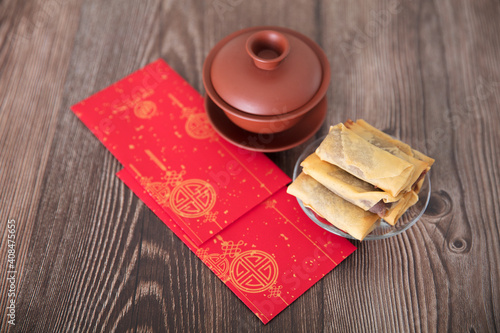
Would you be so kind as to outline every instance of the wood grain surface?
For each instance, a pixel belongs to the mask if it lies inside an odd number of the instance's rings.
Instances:
[[[260,331],[357,332],[500,332],[500,3],[493,0],[333,0],[259,1],[225,0],[193,1],[1,0],[0,11],[0,331],[41,332],[84,332],[93,331],[140,332],[249,332]],[[325,51],[332,66],[332,83],[328,92],[329,111],[326,122],[316,136],[326,133],[329,125],[360,117],[437,159],[431,173],[432,193],[429,208],[420,222],[401,235],[386,240],[356,243],[359,249],[266,326],[114,175],[122,166],[71,112],[69,107],[161,56],[197,90],[203,92],[201,73],[204,58],[217,41],[237,29],[257,25],[279,25],[298,30],[318,42]],[[16,326],[8,325],[7,221],[16,220]],[[287,151],[268,155],[290,176],[296,159],[308,143]]]

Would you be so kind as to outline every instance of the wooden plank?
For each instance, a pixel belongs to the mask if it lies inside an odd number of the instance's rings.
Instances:
[[[35,237],[44,237],[37,234],[36,213],[40,206],[40,201],[44,194],[44,173],[51,160],[50,147],[57,129],[56,111],[60,108],[64,94],[62,89],[69,64],[70,51],[57,53],[53,50],[71,50],[72,45],[78,22],[78,2],[71,4],[39,3],[25,4],[13,1],[2,2],[5,9],[0,30],[0,156],[0,175],[1,193],[0,222],[1,230],[6,230],[7,221],[13,218],[16,222],[16,286],[18,298],[18,311],[22,300],[23,286],[36,283],[38,274],[31,276],[34,267],[28,264],[32,257],[30,241]],[[6,310],[8,285],[6,279],[7,270],[1,269],[0,274],[0,307]],[[1,234],[1,250],[2,258],[7,258],[7,232]],[[1,315],[0,332],[7,328],[7,316]],[[46,237],[42,241],[46,244],[50,240]],[[23,299],[29,303],[31,295]],[[55,257],[55,252],[48,255]],[[57,15],[60,19],[54,20]]]
[[[500,213],[499,198],[500,85],[498,4],[494,0],[464,1],[359,0],[347,1],[242,1],[236,0],[135,2],[82,0],[70,3],[59,0],[20,2],[9,0],[0,2],[0,228],[5,231],[8,218],[18,221],[16,330],[25,331],[335,331],[498,331],[500,327]],[[302,32],[322,45],[332,65],[332,84],[328,93],[329,115],[317,137],[327,133],[328,126],[350,118],[363,118],[438,159],[431,173],[433,191],[429,208],[422,220],[404,234],[388,240],[358,243],[359,250],[265,327],[242,302],[113,175],[122,167],[69,110],[70,106],[161,56],[202,94],[201,68],[205,57],[217,41],[236,30],[253,25],[283,25]],[[297,158],[310,140],[297,148],[268,155],[290,176]],[[0,308],[6,309],[7,295],[6,271],[0,269]],[[6,232],[1,236],[0,258],[7,257]],[[11,329],[3,315],[0,331]]]
[[[498,158],[500,154],[496,142],[500,142],[500,134],[498,130],[499,116],[500,68],[497,60],[500,49],[498,10],[497,4],[490,1],[480,1],[473,3],[462,2],[459,6],[436,4],[436,9],[442,22],[442,50],[449,79],[446,92],[449,105],[444,117],[437,118],[437,112],[429,113],[428,121],[438,123],[444,120],[444,126],[450,129],[450,141],[447,147],[436,146],[436,153],[449,152],[449,161],[457,177],[449,180],[450,169],[441,169],[444,176],[436,179],[441,182],[436,202],[443,202],[448,194],[451,199],[451,209],[448,219],[450,223],[447,232],[441,231],[442,247],[446,256],[442,259],[449,283],[449,297],[442,300],[448,304],[448,330],[468,329],[472,331],[497,331],[500,326],[500,299],[495,296],[499,294],[499,277],[500,241],[498,223],[500,219],[498,190],[499,178]],[[464,33],[459,33],[451,27],[457,22],[461,22]],[[450,182],[459,184],[455,189],[449,187]],[[441,220],[437,228],[445,229]]]
[[[157,33],[159,5],[157,1],[124,4],[120,1],[110,1],[104,5],[93,0],[83,4],[65,91],[65,103],[60,112],[60,130],[52,150],[57,159],[65,160],[68,151],[75,152],[73,157],[77,162],[74,170],[65,170],[70,175],[78,175],[93,181],[77,183],[75,191],[85,193],[95,198],[70,219],[75,225],[92,226],[79,232],[81,241],[74,246],[78,251],[88,255],[90,259],[77,262],[86,269],[76,269],[74,287],[56,291],[65,296],[66,304],[61,304],[60,311],[62,319],[54,322],[54,331],[60,325],[73,331],[101,330],[108,331],[112,330],[121,331],[136,327],[137,318],[131,315],[137,303],[135,299],[140,282],[137,278],[137,268],[140,262],[143,213],[141,204],[114,174],[122,167],[69,110],[72,104],[102,89],[158,57],[157,45],[154,41]],[[49,184],[58,181],[59,173],[51,172],[46,175]],[[82,136],[75,140],[66,140],[77,128]],[[76,234],[65,232],[66,237],[75,238]],[[53,289],[57,284],[52,284],[47,290]]]
[[[150,19],[156,16],[157,2],[124,5],[121,1],[109,2],[105,5],[90,1],[83,4],[62,4],[60,10],[48,23],[36,28],[30,43],[17,47],[11,57],[11,80],[6,80],[10,75],[2,74],[2,87],[8,87],[10,93],[3,104],[2,126],[14,134],[2,132],[2,137],[14,142],[3,147],[11,158],[20,152],[24,158],[16,158],[14,167],[8,169],[12,174],[1,174],[13,184],[1,187],[11,193],[14,201],[2,207],[12,207],[5,214],[19,219],[20,225],[30,226],[31,235],[19,230],[20,248],[19,259],[26,258],[21,267],[26,273],[21,276],[18,296],[16,329],[32,331],[85,331],[99,327],[109,329],[126,323],[126,327],[135,327],[135,319],[127,315],[127,310],[131,311],[134,303],[141,234],[139,220],[142,206],[113,174],[119,169],[119,164],[69,110],[70,105],[105,87],[156,57],[147,42],[156,21]],[[32,206],[21,206],[25,200],[35,202]],[[25,148],[21,145],[24,140],[31,145]],[[27,55],[26,61],[18,60],[21,55]],[[24,105],[36,101],[36,105]],[[57,96],[57,103],[51,101]],[[22,180],[14,185],[16,179]]]

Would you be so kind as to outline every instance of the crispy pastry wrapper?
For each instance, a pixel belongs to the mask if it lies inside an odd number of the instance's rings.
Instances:
[[[321,160],[314,152],[306,158],[301,164],[303,168],[303,172],[312,177],[328,189],[344,199],[366,211],[370,210],[377,205],[386,206],[385,203],[392,203],[400,200],[403,196],[394,197],[388,193],[383,191],[345,171],[337,166]],[[379,213],[379,216],[384,217],[388,211],[386,207],[381,215],[378,211],[371,211],[374,213]]]
[[[331,127],[329,133],[317,149],[316,154],[323,160],[339,167],[361,179],[384,190],[396,198],[406,188],[410,178],[414,175],[415,167],[411,163],[392,154],[374,145],[340,123]]]
[[[367,122],[361,119],[356,120],[356,122],[349,120],[345,122],[346,127],[354,131],[358,134],[362,133],[369,136],[362,136],[369,141],[374,144],[383,149],[383,147],[392,148],[397,148],[404,153],[408,155],[412,156],[412,148],[407,144],[393,138],[389,135],[367,123]]]
[[[417,203],[419,198],[417,192],[413,191],[408,192],[396,203],[391,207],[383,219],[391,225],[395,225],[398,219],[412,206]]]
[[[364,139],[377,147],[382,149],[412,164],[415,168],[413,175],[409,178],[404,191],[407,192],[411,190],[414,185],[421,177],[421,175],[429,170],[434,161],[433,159],[428,157],[422,153],[413,149],[407,144],[395,139],[383,132],[370,125],[365,121],[360,119],[355,122],[348,120],[344,125]]]
[[[419,151],[412,148],[407,144],[393,138],[389,135],[372,126],[362,119],[358,119],[355,123],[349,119],[346,123],[346,127],[353,129],[359,127],[363,128],[364,130],[372,135],[374,139],[374,142],[378,142],[381,147],[386,147],[391,148],[391,146],[395,147],[407,155],[411,156],[427,164],[426,172],[428,171],[433,164],[434,164],[435,160],[427,156]],[[350,126],[353,124],[355,124],[354,128]]]
[[[377,138],[381,141],[391,144],[399,149],[406,154],[415,158],[427,164],[426,172],[428,171],[433,164],[434,164],[435,160],[427,156],[419,151],[412,148],[407,144],[393,138],[387,134],[372,126],[362,119],[358,119],[355,124],[360,126]],[[347,124],[354,123],[349,120],[345,123]]]
[[[343,199],[318,182],[313,178],[302,172],[287,189],[288,193],[300,199],[305,205],[310,207],[321,216],[336,227],[348,233],[357,239],[361,240],[367,236],[372,230],[379,217],[375,214],[365,211],[358,207]]]
[[[383,217],[385,221],[392,225],[395,225],[398,219],[412,206],[417,203],[419,199],[418,195],[423,185],[425,178],[425,173],[416,183],[411,191],[406,193],[401,199],[401,200],[396,203],[392,206],[384,217]]]

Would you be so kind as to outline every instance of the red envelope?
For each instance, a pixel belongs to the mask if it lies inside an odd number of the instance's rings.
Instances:
[[[205,115],[201,96],[160,59],[71,108],[125,167],[118,175],[160,218],[265,324],[356,249],[350,242],[327,232],[310,221],[293,197],[287,194],[284,186],[290,179],[264,155],[234,147],[219,137],[210,126]]]
[[[263,154],[248,151],[234,146],[222,139],[209,124],[203,105],[203,99],[194,89],[164,62],[160,59],[85,100],[73,106],[72,110],[140,183],[155,200],[181,227],[197,246],[202,244],[289,182],[289,178]]]
[[[312,222],[301,209],[295,198],[288,194],[284,188],[243,216],[239,220],[220,232],[211,240],[198,247],[186,234],[145,191],[127,170],[122,170],[117,175],[142,200],[259,318],[263,323],[267,323],[336,266],[356,249],[348,240],[329,233]]]

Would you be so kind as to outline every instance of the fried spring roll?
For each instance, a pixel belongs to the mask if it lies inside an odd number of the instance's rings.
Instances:
[[[363,120],[358,120],[355,122],[348,120],[345,124],[345,126],[364,139],[377,147],[386,151],[399,158],[412,164],[415,168],[412,176],[408,178],[407,182],[403,191],[405,192],[409,192],[415,184],[421,177],[422,174],[427,171],[430,167],[428,163],[413,156],[413,152],[410,146],[400,141],[395,139],[383,132],[371,126]]]
[[[384,218],[385,221],[392,225],[395,225],[398,219],[412,206],[418,202],[418,194],[414,191],[410,191],[405,194],[400,200],[391,207]]]
[[[411,163],[380,148],[369,142],[341,123],[330,128],[330,132],[317,149],[316,153],[322,160],[335,165],[363,180],[384,190],[394,197],[407,190],[409,181],[414,176],[415,170],[415,166]]]
[[[379,218],[378,215],[365,211],[358,207],[343,199],[329,190],[311,177],[302,172],[287,189],[288,193],[300,199],[305,205],[310,207],[334,226],[348,233],[357,239],[362,240],[369,233],[373,230],[374,225]]]
[[[435,160],[417,150],[413,149],[407,144],[393,138],[387,134],[381,131],[369,124],[365,121],[361,119],[356,120],[356,124],[362,127],[366,130],[372,133],[373,135],[386,140],[391,143],[396,147],[397,147],[402,151],[408,155],[412,156],[417,159],[426,163],[427,163],[428,167],[426,170],[428,171],[435,161]],[[353,123],[350,119],[345,124]]]
[[[395,197],[354,176],[342,169],[330,163],[323,161],[314,153],[304,160],[301,164],[303,168],[303,172],[310,176],[334,193],[353,204],[367,211],[378,214],[381,217],[385,217],[392,203],[401,199],[402,195]]]
[[[385,133],[374,127],[362,119],[359,119],[354,122],[350,120],[345,122],[346,127],[351,129],[362,128],[364,132],[369,133],[373,136],[373,141],[377,140],[381,146],[392,147],[396,147],[406,154],[412,156],[412,148],[407,144],[393,138],[389,135]],[[356,131],[357,133],[360,131]]]

